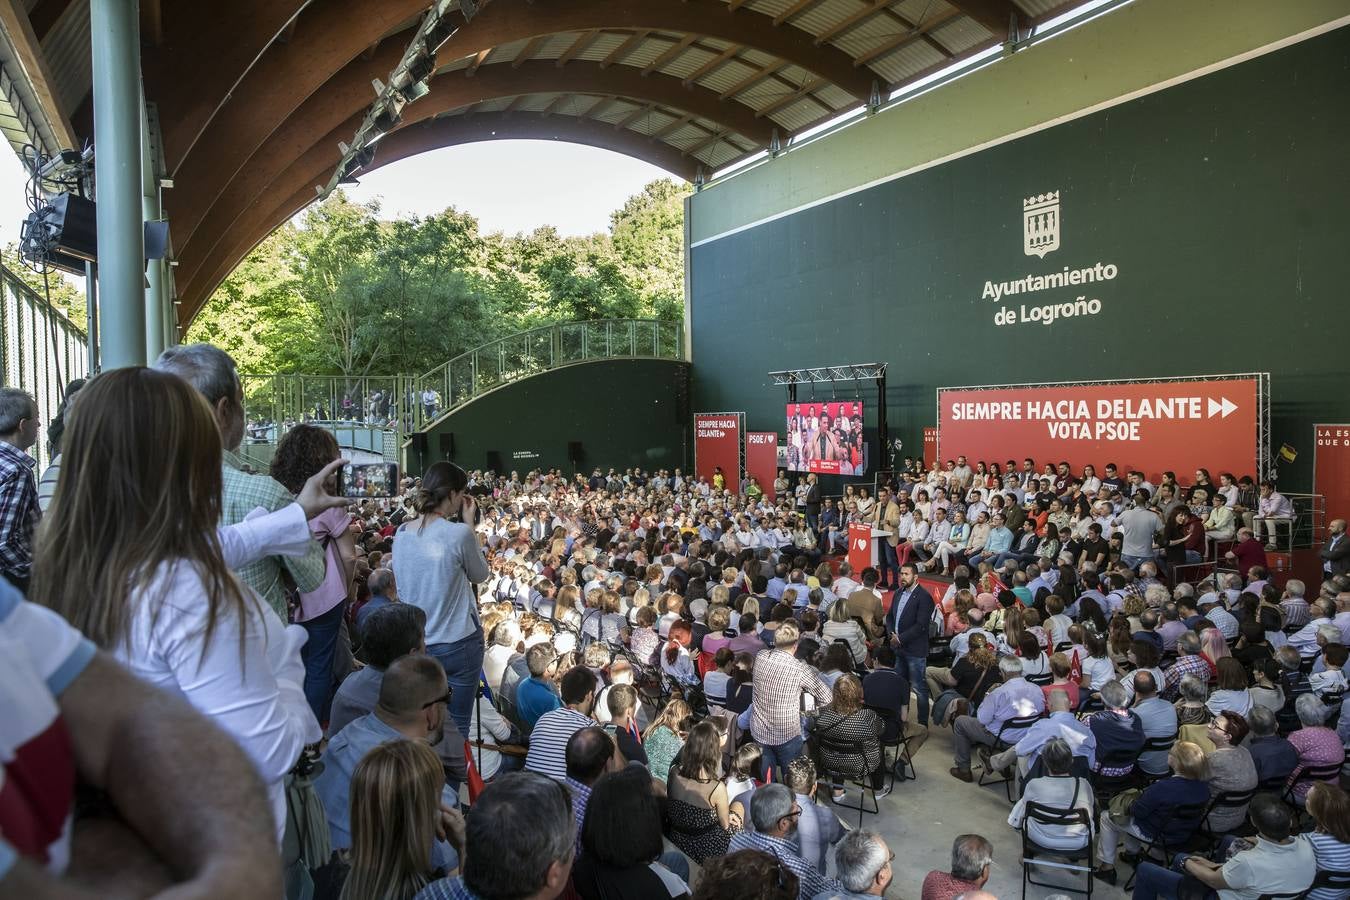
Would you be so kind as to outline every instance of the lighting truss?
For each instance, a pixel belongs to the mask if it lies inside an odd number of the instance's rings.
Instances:
[[[373,81],[376,96],[350,144],[340,142],[341,157],[325,185],[315,185],[316,193],[320,199],[326,198],[341,183],[350,181],[362,165],[369,165],[376,144],[386,132],[398,126],[403,106],[428,94],[426,83],[434,72],[436,51],[463,25],[455,25],[449,16],[452,0],[435,0],[422,18],[400,61],[386,82]],[[459,9],[466,25],[488,0],[460,0]],[[365,163],[353,162],[364,153]]]
[[[773,385],[789,385],[874,380],[883,378],[887,369],[888,363],[866,363],[783,370],[768,373]]]

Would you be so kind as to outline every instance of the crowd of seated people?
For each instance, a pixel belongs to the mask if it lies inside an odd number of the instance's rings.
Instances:
[[[319,897],[708,897],[853,897],[884,894],[895,854],[878,835],[845,827],[829,807],[857,793],[883,798],[913,762],[901,749],[916,727],[952,728],[956,779],[1003,772],[1020,794],[1008,818],[1053,851],[1094,844],[1098,877],[1113,881],[1118,853],[1177,848],[1194,835],[1237,832],[1248,841],[1179,862],[1154,854],[1159,873],[1139,859],[1139,884],[1267,893],[1310,889],[1318,871],[1347,869],[1347,800],[1338,783],[1350,721],[1339,721],[1350,614],[1350,581],[1334,558],[1315,596],[1293,581],[1277,589],[1260,563],[1195,582],[1163,583],[1159,573],[1190,561],[1195,529],[1169,531],[1197,502],[1230,510],[1235,532],[1249,527],[1242,479],[1150,490],[1139,477],[1055,468],[1007,473],[958,460],[941,472],[907,474],[872,497],[850,493],[833,516],[811,481],[771,502],[674,473],[492,475],[436,462],[397,497],[344,510],[323,489],[337,449],[313,434],[281,455],[273,476],[248,472],[231,453],[243,438],[237,374],[215,354],[187,348],[150,369],[95,377],[74,404],[52,510],[39,531],[31,597],[68,619],[142,680],[177,694],[216,724],[257,775],[239,790],[265,817],[291,890]],[[924,897],[980,896],[993,858],[986,838],[957,836],[950,871],[929,873]],[[850,515],[895,528],[881,567],[860,572],[822,556]],[[71,557],[69,548],[100,544],[91,529],[135,495],[144,511],[173,510],[173,527],[129,529],[109,562]],[[120,444],[107,429],[131,412],[162,416]],[[1036,821],[1033,805],[1085,813],[1060,831]],[[953,578],[936,597],[919,580],[922,570]],[[934,637],[951,652],[950,665],[929,664]],[[68,479],[101,484],[106,494],[65,489]],[[161,486],[159,499],[134,492],[139,478]],[[1198,540],[1224,541],[1221,515]],[[1202,807],[1193,820],[1171,814],[1186,804]],[[222,830],[253,852],[259,839]],[[151,445],[169,433],[177,455]],[[267,872],[247,876],[276,894]],[[155,850],[190,846],[164,837]]]

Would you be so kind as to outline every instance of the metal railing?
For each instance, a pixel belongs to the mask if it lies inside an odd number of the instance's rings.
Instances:
[[[382,454],[393,462],[407,437],[475,399],[523,378],[572,364],[607,359],[684,359],[683,328],[678,320],[614,319],[548,325],[513,334],[465,352],[423,375],[353,377],[306,375],[242,375],[246,417],[245,454],[261,464],[270,458],[270,448],[291,427],[299,423],[319,424],[335,432],[342,447]]]
[[[39,421],[45,426],[50,423],[58,408],[66,383],[76,378],[86,377],[88,373],[86,335],[54,307],[50,308],[41,296],[7,268],[0,266],[0,361],[0,379],[5,387],[19,388],[30,393],[37,401]],[[38,444],[30,450],[43,468],[49,463],[49,446],[45,432],[39,435]]]
[[[683,328],[679,321],[640,319],[612,319],[547,325],[505,337],[464,353],[414,380],[419,402],[414,414],[415,430],[421,430],[448,413],[492,391],[523,378],[568,365],[604,359],[684,359]]]

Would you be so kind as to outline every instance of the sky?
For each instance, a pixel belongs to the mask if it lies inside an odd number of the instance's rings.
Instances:
[[[435,214],[452,205],[478,218],[481,231],[528,232],[544,225],[553,225],[564,235],[584,235],[609,229],[609,215],[650,181],[669,176],[663,169],[611,151],[559,141],[492,141],[440,149],[387,165],[360,179],[361,185],[344,188],[357,201],[379,200],[383,218]],[[21,223],[28,213],[24,197],[26,173],[16,154],[0,145],[0,247],[19,240]]]

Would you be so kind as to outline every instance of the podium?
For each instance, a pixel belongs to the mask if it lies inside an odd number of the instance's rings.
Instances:
[[[860,523],[850,523],[848,533],[849,541],[847,558],[852,569],[857,573],[868,567],[877,567],[879,558],[878,551],[878,541],[891,535],[891,531]]]

